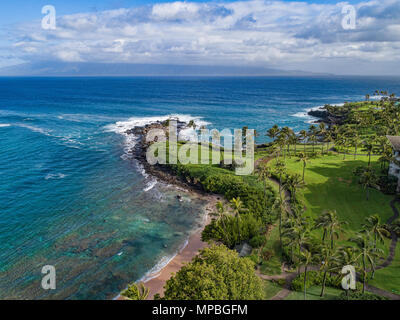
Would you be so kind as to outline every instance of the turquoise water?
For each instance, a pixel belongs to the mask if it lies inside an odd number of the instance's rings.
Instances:
[[[140,279],[160,267],[184,244],[190,230],[198,226],[204,201],[175,188],[156,181],[142,172],[141,168],[128,154],[135,141],[123,134],[124,129],[172,114],[180,114],[182,118],[195,120],[212,128],[239,128],[245,125],[262,132],[275,123],[292,127],[296,131],[306,128],[311,118],[305,115],[305,110],[329,103],[333,104],[363,99],[364,95],[379,89],[400,93],[400,80],[395,78],[218,78],[212,79],[196,78],[0,78],[0,298],[49,299],[99,299],[112,298],[131,281]],[[40,287],[41,269],[43,265],[55,265],[57,272],[57,290],[45,291]],[[178,202],[176,194],[184,194],[184,202]],[[259,142],[266,139],[261,136]]]

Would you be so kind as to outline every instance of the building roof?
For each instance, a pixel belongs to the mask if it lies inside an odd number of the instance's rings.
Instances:
[[[396,151],[400,151],[400,136],[386,136],[388,140],[389,140],[392,145],[393,149]]]

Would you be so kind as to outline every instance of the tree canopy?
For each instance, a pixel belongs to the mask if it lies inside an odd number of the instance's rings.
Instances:
[[[179,272],[166,282],[164,296],[164,300],[254,300],[263,298],[263,289],[261,280],[255,275],[254,268],[254,264],[249,258],[240,258],[236,252],[229,249],[223,245],[214,245],[200,251],[199,255],[194,258],[192,262],[181,268]]]

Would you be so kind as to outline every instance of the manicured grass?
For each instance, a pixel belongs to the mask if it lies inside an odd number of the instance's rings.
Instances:
[[[365,222],[365,218],[374,214],[378,214],[382,217],[382,222],[386,222],[389,217],[394,214],[389,204],[393,196],[385,195],[378,190],[370,189],[370,199],[366,201],[366,192],[358,182],[358,178],[354,176],[353,171],[357,166],[367,166],[368,160],[368,156],[358,156],[356,160],[351,157],[344,161],[342,155],[333,154],[319,157],[315,159],[311,159],[307,165],[305,177],[306,184],[298,191],[297,195],[304,203],[306,207],[305,215],[308,215],[314,218],[319,216],[325,210],[336,210],[340,219],[349,223],[345,228],[345,233],[338,242],[339,246],[347,243],[346,239],[352,237],[361,227]],[[397,274],[400,266],[400,251],[398,246],[395,260],[391,266],[376,272],[376,278],[369,283],[374,286],[391,291],[396,289],[400,291],[400,278]],[[286,159],[286,165],[288,172],[302,175],[303,165],[294,157]],[[384,245],[379,245],[384,251],[384,257],[387,257],[390,240],[386,240]],[[379,171],[379,164],[376,157],[372,157],[372,166]],[[271,161],[270,165],[274,165],[275,161]]]
[[[278,292],[282,290],[282,286],[281,288],[279,285],[272,281],[267,280],[263,280],[265,298],[263,299],[268,300],[275,296]]]
[[[321,287],[319,286],[313,286],[307,290],[307,300],[336,300],[339,296],[342,291],[342,290],[334,288],[328,287],[325,288],[325,293],[324,297],[320,297]],[[293,290],[293,292],[289,294],[290,295],[284,299],[286,300],[304,300],[304,293],[302,292],[294,292]]]

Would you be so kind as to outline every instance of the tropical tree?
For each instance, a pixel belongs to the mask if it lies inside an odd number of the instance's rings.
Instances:
[[[311,125],[309,128],[309,134],[308,132],[309,139],[312,143],[313,147],[313,154],[315,151],[315,144],[317,141],[317,129],[315,125]]]
[[[287,175],[285,180],[284,184],[283,184],[286,189],[290,191],[291,195],[291,198],[292,202],[296,202],[296,198],[297,190],[303,183],[303,182],[300,175],[299,174],[295,174],[293,175]]]
[[[219,201],[216,203],[216,207],[217,211],[212,213],[212,217],[213,215],[215,217],[217,221],[221,222],[222,228],[222,230],[221,230],[227,242],[225,243],[229,243],[229,234],[228,234],[225,222],[227,215],[226,209],[224,205],[221,201]]]
[[[306,153],[306,141],[308,137],[308,134],[306,130],[301,130],[299,133],[299,137],[303,143],[304,145],[304,153]]]
[[[307,274],[309,265],[312,263],[312,259],[313,257],[311,252],[305,249],[301,251],[301,261],[304,267],[304,300],[306,300],[307,294],[307,284],[306,286],[307,280]]]
[[[298,158],[299,160],[297,161],[301,161],[303,164],[303,171],[302,178],[304,184],[305,182],[305,171],[307,164],[309,160],[309,159],[306,154],[307,153],[301,152],[298,154]]]
[[[357,260],[356,252],[354,247],[352,246],[343,246],[338,249],[338,256],[339,262],[342,266],[346,266],[350,265],[352,266],[356,264]],[[349,296],[349,290],[346,290],[347,299]]]
[[[374,171],[369,168],[363,172],[360,178],[360,182],[365,190],[366,190],[366,198],[368,202],[370,195],[370,188],[375,187],[377,187],[377,177]]]
[[[283,177],[284,173],[285,175],[286,169],[284,162],[280,161],[276,161],[278,162],[275,165],[275,170],[277,174],[279,177],[279,192],[280,198],[282,201],[282,193]]]
[[[376,248],[377,242],[378,241],[379,241],[384,244],[384,241],[385,237],[389,237],[390,233],[387,229],[386,225],[381,223],[381,219],[379,215],[376,214],[366,218],[366,223],[362,226],[364,230],[369,232],[373,235],[374,239],[374,248]]]
[[[326,126],[324,122],[321,122],[318,127],[318,135],[322,137],[322,141],[325,141],[325,137],[327,132]],[[323,150],[324,145],[322,143],[321,148],[321,154],[323,154],[324,148]]]
[[[266,135],[274,141],[279,134],[280,130],[278,126],[275,124],[273,127],[268,130]]]
[[[321,265],[320,270],[323,274],[323,278],[321,291],[320,296],[323,297],[325,292],[326,280],[328,272],[333,272],[337,270],[339,266],[339,260],[337,254],[337,252],[331,248],[323,245],[320,251],[317,256],[321,262]]]
[[[149,294],[149,288],[145,287],[146,286],[142,283],[138,284],[136,283],[132,283],[134,284],[129,285],[127,289],[122,292],[122,296],[123,296],[130,300],[146,300]]]
[[[282,198],[277,198],[274,203],[273,206],[273,208],[278,215],[279,224],[278,229],[279,227],[279,239],[281,243],[282,241],[282,221],[287,212],[287,207],[286,200],[280,199]]]
[[[333,249],[334,247],[334,239],[339,237],[340,232],[343,232],[343,226],[347,224],[347,222],[339,221],[336,210],[327,210],[320,216],[316,219],[315,224],[315,228],[322,228],[324,232],[323,233],[322,241],[324,242],[327,236],[330,240],[330,248]]]
[[[189,263],[184,266],[166,282],[163,300],[261,300],[264,296],[262,281],[257,276],[254,271],[255,267],[254,263],[249,259],[240,258],[237,252],[229,249],[223,245],[214,246],[200,250],[199,254]]]
[[[373,244],[370,238],[370,233],[365,231],[358,234],[353,238],[349,240],[355,243],[357,247],[357,251],[358,255],[357,260],[361,260],[361,269],[363,273],[363,287],[362,292],[365,293],[367,279],[368,273],[367,264],[369,263],[371,267],[372,271],[372,278],[374,277],[375,269],[375,262],[379,255],[383,253],[382,249],[374,248]]]
[[[264,195],[264,200],[266,201],[267,198],[266,193],[267,181],[271,178],[272,174],[272,171],[270,167],[265,164],[263,164],[258,168],[257,173],[258,181],[260,181],[263,183]]]
[[[369,158],[368,163],[368,167],[370,167],[371,163],[371,156],[373,152],[374,148],[374,143],[373,145],[372,140],[367,140],[363,142],[364,144],[363,152],[364,151],[366,151],[368,155]]]
[[[241,241],[240,226],[240,214],[248,210],[245,207],[244,209],[243,203],[240,198],[239,196],[238,198],[234,198],[230,201],[231,205],[232,208],[235,215],[236,220],[237,224],[238,238],[239,242]]]

